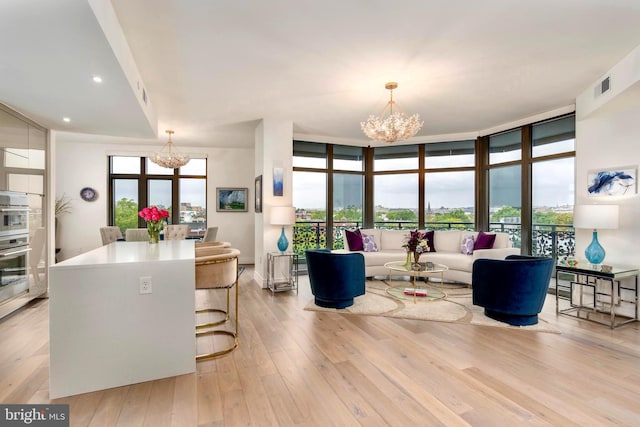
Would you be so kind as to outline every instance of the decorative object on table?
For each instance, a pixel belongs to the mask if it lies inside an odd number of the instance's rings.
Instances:
[[[216,188],[217,197],[216,212],[247,212],[248,210],[247,204],[248,188]]]
[[[425,252],[429,252],[430,248],[427,240],[427,236],[425,232],[421,232],[418,230],[414,230],[409,233],[405,238],[405,243],[401,246],[408,252],[413,254],[414,261],[414,265],[417,265],[416,269],[419,269],[419,259],[421,254]]]
[[[366,121],[361,123],[361,127],[366,136],[374,140],[391,143],[408,139],[414,136],[421,128],[423,124],[418,114],[408,117],[402,112],[393,99],[393,90],[398,87],[398,82],[389,82],[385,84],[385,89],[390,90],[390,99],[383,110],[381,116],[370,115]],[[394,106],[399,110],[394,112]]]
[[[588,193],[592,196],[612,196],[633,195],[637,193],[637,168],[634,166],[623,167],[600,170],[595,170],[589,171],[587,179],[588,183]]]
[[[619,209],[617,205],[576,205],[574,208],[574,228],[579,229],[584,228],[593,230],[592,241],[585,249],[585,257],[591,264],[596,265],[602,263],[605,257],[606,253],[603,247],[599,244],[597,230],[600,229],[616,229],[618,226],[618,215]]]
[[[90,202],[92,202],[96,200],[98,195],[96,190],[90,187],[86,187],[82,189],[81,188],[80,194],[81,198],[85,201]]]
[[[284,172],[283,168],[277,167],[273,169],[273,196],[283,196],[283,182]]]
[[[601,271],[605,273],[611,273],[613,271],[613,267],[611,265],[607,265],[603,264],[599,267],[601,267]]]
[[[571,267],[576,267],[578,264],[578,260],[574,258],[569,258],[566,260],[566,264]]]
[[[156,206],[151,206],[143,209],[139,212],[139,216],[146,221],[147,225],[147,229],[149,236],[149,243],[158,243],[160,233],[163,229],[165,224],[165,220],[170,216],[168,210],[160,209]]]
[[[278,240],[277,245],[280,252],[284,252],[287,250],[289,243],[286,237],[284,227],[287,225],[291,225],[295,223],[295,208],[288,206],[275,206],[271,208],[271,216],[270,221],[271,225],[281,225],[282,229],[281,234]]]
[[[259,176],[255,178],[254,189],[255,211],[257,213],[261,213],[262,211],[262,175]]]
[[[173,143],[170,136],[175,133],[172,129],[164,131],[169,135],[169,139],[158,152],[153,153],[148,157],[151,161],[159,166],[172,169],[179,168],[186,165],[190,160],[189,156],[180,153],[173,148]]]

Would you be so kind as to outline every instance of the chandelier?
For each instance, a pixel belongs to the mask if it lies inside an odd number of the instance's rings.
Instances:
[[[414,136],[421,128],[424,122],[420,120],[419,114],[415,114],[409,117],[404,114],[393,100],[393,90],[399,85],[395,82],[390,82],[385,84],[385,88],[390,91],[390,100],[387,104],[379,117],[370,115],[366,122],[361,122],[361,127],[363,131],[369,138],[390,143],[405,140]],[[395,106],[398,111],[394,111],[394,104]]]
[[[166,130],[166,133],[169,134],[169,141],[164,145],[160,151],[151,154],[149,158],[152,162],[162,167],[172,169],[179,168],[187,164],[190,160],[189,156],[181,154],[178,152],[173,150],[173,144],[170,136],[175,132],[172,130]]]

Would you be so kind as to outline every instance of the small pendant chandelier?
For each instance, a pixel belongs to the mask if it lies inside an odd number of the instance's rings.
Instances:
[[[415,114],[409,117],[404,114],[393,99],[393,90],[399,85],[395,82],[387,82],[384,87],[390,91],[390,100],[387,104],[379,117],[370,115],[366,122],[361,122],[361,127],[364,133],[371,139],[391,143],[408,139],[414,136],[421,128],[424,122],[420,120],[419,114]],[[398,111],[394,111],[394,104],[395,106]]]
[[[173,129],[164,131],[169,135],[169,141],[162,147],[160,151],[151,154],[149,158],[152,162],[162,167],[172,169],[179,168],[187,164],[190,160],[189,156],[185,155],[173,150],[173,144],[170,136],[174,133]]]

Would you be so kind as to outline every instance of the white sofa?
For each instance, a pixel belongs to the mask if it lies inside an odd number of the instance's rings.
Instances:
[[[474,250],[472,255],[466,255],[461,252],[462,241],[465,236],[473,235],[475,240],[478,232],[454,230],[434,231],[434,244],[436,251],[422,254],[420,258],[421,262],[428,261],[446,265],[450,268],[444,275],[445,280],[471,284],[473,262],[479,258],[502,259],[509,255],[520,253],[520,249],[512,247],[508,234],[497,232],[494,244],[492,249],[482,249]],[[406,253],[402,246],[410,230],[361,229],[361,233],[374,236],[375,241],[379,252],[369,252],[359,251],[365,257],[365,277],[397,275],[402,273],[390,271],[384,267],[385,262],[406,260]],[[345,248],[334,252],[350,252],[347,239],[343,232],[343,239]]]

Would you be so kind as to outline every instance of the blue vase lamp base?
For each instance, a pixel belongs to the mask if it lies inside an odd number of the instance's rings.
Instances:
[[[278,240],[277,245],[279,250],[284,253],[287,249],[289,243],[285,235],[284,227],[283,225],[281,234]]]
[[[597,231],[593,230],[593,237],[592,241],[589,245],[585,250],[585,256],[588,261],[593,265],[597,265],[602,263],[605,257],[605,251],[603,247],[599,244],[597,235]]]

